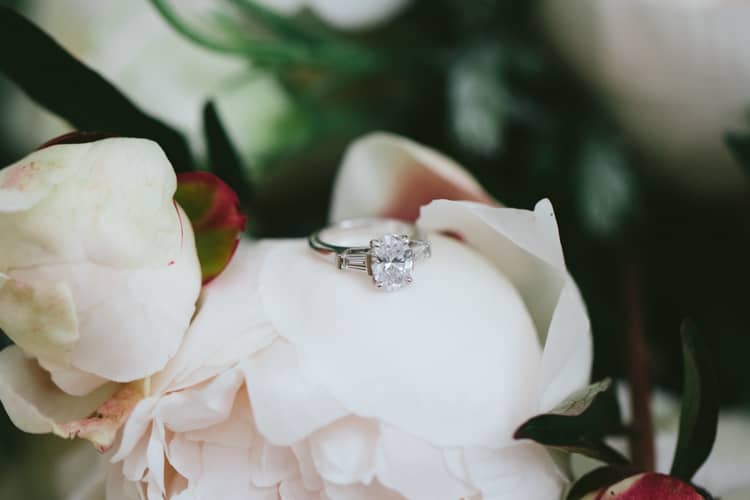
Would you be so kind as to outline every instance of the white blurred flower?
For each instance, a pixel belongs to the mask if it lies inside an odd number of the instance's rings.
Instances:
[[[577,70],[608,97],[616,116],[630,135],[674,181],[695,190],[710,193],[737,192],[747,188],[745,176],[723,143],[724,134],[730,130],[747,130],[746,112],[750,106],[750,31],[746,28],[750,20],[750,3],[730,0],[544,0],[543,11],[546,27],[553,41]]]
[[[129,419],[107,471],[107,500],[147,498],[244,500],[250,498],[313,499],[483,498],[545,500],[559,496],[566,481],[544,448],[534,443],[513,441],[512,432],[528,417],[550,409],[587,382],[592,356],[588,317],[580,297],[565,267],[550,202],[541,201],[533,212],[462,201],[437,200],[424,207],[418,222],[433,242],[433,257],[419,267],[416,281],[406,290],[390,294],[376,290],[365,276],[341,272],[308,250],[305,240],[242,242],[225,272],[203,289],[199,310],[177,355],[152,380],[152,395],[139,402]],[[422,179],[440,196],[491,200],[467,173],[438,153],[398,137],[375,133],[356,142],[346,156],[334,194],[334,217],[376,215],[426,202],[427,190],[410,199],[408,191],[394,189]],[[351,196],[367,188],[373,199]],[[440,234],[443,230],[461,236],[461,241]]]
[[[63,417],[76,417],[82,407],[97,406],[112,390],[103,385],[108,381],[127,382],[141,379],[161,370],[178,349],[194,311],[201,284],[201,274],[190,222],[173,200],[177,180],[172,167],[160,147],[148,140],[117,138],[82,144],[57,144],[35,152],[0,171],[0,327],[16,344],[0,353],[0,398],[17,427],[32,432],[50,432],[52,424],[66,421]],[[41,368],[49,372],[56,387],[48,383],[34,386],[46,378]],[[67,395],[87,396],[79,401]]]
[[[353,30],[371,28],[386,21],[395,15],[408,4],[410,0],[371,0],[363,1],[341,0],[253,0],[258,4],[282,14],[289,15],[296,14],[305,9],[309,9],[324,21],[337,28]]]
[[[189,41],[173,30],[148,1],[122,2],[115,0],[60,0],[56,1],[32,0],[25,5],[24,13],[74,55],[108,79],[144,111],[164,121],[184,133],[199,154],[203,154],[203,139],[202,110],[204,102],[212,98],[217,99],[219,113],[234,141],[248,164],[275,142],[275,124],[290,111],[290,104],[279,85],[270,75],[251,69],[244,60],[215,53]],[[40,108],[18,91],[9,98],[3,114],[2,130],[10,143],[27,150],[70,130],[71,126]],[[243,128],[232,128],[239,123]]]

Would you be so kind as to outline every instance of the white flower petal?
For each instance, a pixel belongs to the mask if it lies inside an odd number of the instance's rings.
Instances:
[[[496,204],[471,175],[452,160],[437,152],[405,138],[385,133],[371,133],[355,141],[349,146],[336,178],[329,220],[336,221],[356,217],[386,216],[406,220],[416,220],[421,206],[435,199],[468,200]]]
[[[536,397],[541,354],[533,324],[517,291],[488,261],[468,247],[443,236],[432,236],[433,258],[417,266],[414,284],[396,293],[385,293],[375,288],[366,275],[338,272],[332,264],[313,254],[301,240],[277,245],[268,258],[260,278],[263,306],[277,331],[297,347],[301,372],[311,381],[323,384],[351,413],[383,420],[438,445],[453,446],[476,444],[501,447],[519,423],[537,409]],[[253,377],[248,374],[251,398],[258,413],[268,406],[253,399]],[[278,366],[274,364],[267,369],[277,377]],[[277,417],[290,412],[273,411]],[[513,384],[497,383],[513,379]]]
[[[64,365],[69,362],[69,355],[79,338],[78,327],[73,298],[69,287],[62,282],[40,282],[36,280],[25,280],[21,278],[0,273],[0,328],[21,348],[28,352]]]
[[[113,384],[109,384],[86,396],[76,397],[65,394],[50,382],[49,374],[40,368],[35,361],[25,358],[23,352],[16,346],[9,346],[0,353],[0,399],[11,421],[21,430],[32,433],[53,433],[61,424],[87,417],[109,398],[116,388]]]
[[[593,351],[590,324],[585,306],[575,283],[569,278],[563,289],[551,321],[542,357],[542,392],[539,412],[549,411],[571,394],[587,384],[593,359]]]
[[[249,467],[245,469],[244,474],[249,477],[254,485],[260,488],[267,487],[271,487],[285,480],[298,476],[298,471],[295,458],[291,448],[278,446],[273,445],[267,441],[263,440],[253,447],[250,453],[250,459]]]
[[[452,500],[473,495],[477,491],[456,477],[449,471],[441,451],[425,442],[390,426],[383,426],[379,449],[378,480],[384,485],[411,499],[437,500],[441,499]]]
[[[297,353],[292,345],[283,340],[278,340],[273,344],[243,363],[243,368],[249,395],[254,409],[256,422],[259,432],[271,442],[278,445],[290,445],[348,413],[323,387],[314,385],[304,378],[299,369],[297,359]]]
[[[301,476],[301,480],[306,490],[311,491],[318,491],[323,488],[324,483],[316,468],[312,453],[311,447],[309,441],[305,439],[298,442],[292,445],[292,449],[297,461]]]
[[[495,450],[473,448],[464,450],[465,463],[472,483],[479,487],[484,497],[496,500],[514,500],[518,499],[545,500],[560,498],[565,485],[563,477],[550,457],[542,446],[531,443],[518,443],[506,448]]]
[[[320,500],[321,498],[320,494],[317,489],[312,491],[307,489],[302,479],[300,478],[295,478],[293,479],[285,480],[279,485],[278,492],[281,500]]]
[[[353,416],[349,416],[339,420],[315,432],[309,439],[312,455],[317,471],[326,481],[337,484],[370,483],[375,474],[375,452],[380,436],[379,424],[374,421]]]
[[[118,462],[126,458],[129,454],[133,453],[134,449],[147,432],[152,422],[154,414],[154,410],[159,402],[159,398],[155,396],[141,400],[136,406],[127,421],[123,429],[118,451],[114,455],[111,460],[113,463]]]
[[[256,244],[241,240],[235,254],[226,269],[213,281],[203,288],[197,314],[193,320],[178,352],[162,372],[154,376],[152,382],[154,391],[174,390],[200,383],[266,346],[278,336],[270,329],[262,309],[258,289],[258,276],[269,246],[263,243]]]
[[[231,414],[223,421],[213,425],[184,433],[186,439],[229,447],[237,447],[250,449],[258,438],[256,431],[252,411],[246,390],[241,390],[237,392]]]
[[[175,392],[162,397],[156,408],[155,413],[157,419],[173,432],[185,432],[209,427],[220,423],[226,420],[232,409],[234,400],[243,381],[243,373],[237,369],[231,369],[212,380],[204,386],[193,389]]]
[[[481,253],[486,252],[486,256],[510,281],[520,293],[534,320],[542,345],[544,345],[551,320],[567,276],[552,205],[546,200],[539,201],[534,211],[505,208],[496,208],[474,203],[437,200],[423,208],[417,225],[425,231],[450,231],[458,234],[465,239],[466,243]]]

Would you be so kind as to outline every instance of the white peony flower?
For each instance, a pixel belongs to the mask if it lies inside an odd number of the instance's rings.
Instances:
[[[390,19],[408,4],[410,0],[374,0],[362,1],[340,0],[255,0],[258,4],[282,14],[289,15],[296,14],[306,8],[310,10],[327,23],[337,28],[351,30],[371,28]]]
[[[249,162],[274,144],[277,124],[290,110],[290,104],[279,85],[270,75],[249,68],[245,60],[216,53],[192,43],[173,30],[148,1],[122,2],[115,0],[59,0],[54,2],[31,0],[24,7],[24,12],[68,51],[108,79],[142,109],[184,133],[202,155],[203,141],[202,109],[206,100],[217,99],[219,114],[243,157]],[[9,142],[27,150],[70,130],[70,126],[39,107],[19,92],[13,93],[4,109],[2,127]]]
[[[177,350],[188,327],[201,286],[201,274],[190,222],[172,199],[177,185],[174,172],[164,153],[154,142],[138,139],[115,138],[84,144],[59,144],[39,150],[0,171],[0,328],[17,344],[0,353],[0,398],[14,422],[21,428],[33,432],[50,432],[50,422],[65,422],[51,415],[75,416],[76,407],[96,407],[107,394],[106,381],[127,382],[142,379],[162,369]],[[54,384],[67,394],[60,393],[50,384],[42,385],[37,392],[28,392],[35,382],[43,382],[46,376],[39,367],[48,371]],[[69,395],[88,396],[94,399],[75,402]],[[24,396],[29,396],[34,403],[24,404]],[[64,408],[70,399],[73,406]]]
[[[107,499],[356,499],[547,499],[560,497],[565,480],[544,448],[534,443],[513,441],[512,433],[526,418],[549,409],[587,382],[592,357],[588,317],[576,288],[566,270],[550,203],[542,200],[534,211],[500,208],[474,202],[438,200],[424,207],[418,222],[433,242],[433,257],[419,267],[416,281],[407,289],[390,294],[376,290],[363,274],[340,272],[308,249],[305,240],[242,242],[225,272],[203,289],[198,312],[177,355],[151,381],[151,395],[138,403],[123,429],[120,444],[108,459],[106,484],[81,483],[82,491],[105,493]],[[471,197],[487,197],[475,181],[446,158],[404,139],[377,133],[355,142],[346,157],[334,195],[334,214],[347,215],[347,198],[358,202],[351,215],[367,215],[366,200],[349,197],[365,183],[374,195],[371,216],[387,208],[380,200],[392,200],[392,207],[407,208],[408,200],[397,201],[389,190],[402,179],[420,175],[434,186]],[[441,235],[440,230],[462,235],[462,241]]]
[[[625,129],[674,180],[697,191],[712,192],[740,191],[748,186],[743,174],[722,141],[727,131],[747,129],[746,113],[750,105],[750,63],[748,59],[750,3],[724,0],[544,0],[543,11],[546,27],[553,41],[579,72],[596,85],[609,99],[615,114]]]

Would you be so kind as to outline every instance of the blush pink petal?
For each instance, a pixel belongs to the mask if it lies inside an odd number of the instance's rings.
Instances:
[[[305,378],[299,369],[295,347],[285,341],[279,340],[249,359],[242,365],[259,432],[269,441],[278,445],[290,445],[307,436],[316,430],[346,415],[348,411],[332,397],[326,388]]]
[[[496,205],[496,201],[489,196],[472,176],[455,162],[437,152],[403,137],[380,132],[369,134],[355,141],[347,150],[336,180],[329,220],[336,221],[356,217],[386,216],[406,220],[416,220],[421,206],[435,199],[467,200]]]

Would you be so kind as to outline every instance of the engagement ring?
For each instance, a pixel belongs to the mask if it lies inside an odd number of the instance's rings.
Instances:
[[[394,291],[412,282],[412,273],[415,262],[430,257],[431,253],[430,243],[425,240],[417,239],[416,227],[412,224],[392,219],[372,218],[346,220],[311,234],[308,239],[310,247],[319,254],[326,256],[333,256],[334,263],[339,270],[349,270],[364,271],[370,276],[377,287],[387,291]]]

